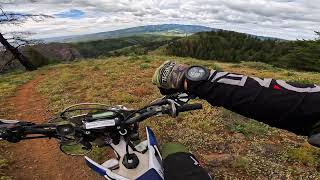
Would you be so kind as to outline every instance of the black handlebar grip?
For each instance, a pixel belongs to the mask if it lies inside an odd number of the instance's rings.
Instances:
[[[202,109],[202,104],[198,103],[196,104],[188,104],[181,106],[177,108],[178,112],[182,112],[196,110]]]
[[[7,133],[5,129],[1,128],[0,129],[0,140],[5,140],[7,137]]]
[[[179,90],[175,89],[169,89],[159,88],[161,94],[164,95],[170,95],[175,94],[179,92]]]

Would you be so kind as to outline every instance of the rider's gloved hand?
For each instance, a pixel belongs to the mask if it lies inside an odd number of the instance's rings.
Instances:
[[[152,82],[153,84],[158,86],[163,94],[171,94],[171,92],[184,92],[185,74],[186,70],[188,69],[188,65],[178,64],[170,61],[166,61],[156,70],[153,76]]]

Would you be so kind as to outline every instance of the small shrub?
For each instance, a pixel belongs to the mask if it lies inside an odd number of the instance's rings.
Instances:
[[[198,65],[199,65],[215,70],[220,71],[224,70],[221,67],[212,61],[203,61],[187,60],[189,61],[184,61],[183,64],[185,64],[189,66]]]
[[[109,76],[110,76],[115,72],[111,69],[107,69],[104,74],[104,75]]]
[[[7,167],[8,165],[8,160],[4,159],[0,159],[0,167],[1,169]]]
[[[151,62],[151,58],[150,60],[149,57],[144,55],[144,56],[141,57],[142,60],[146,63],[150,63]]]
[[[92,149],[92,150],[89,154],[90,158],[91,158],[100,163],[101,163],[106,160],[104,159],[106,155],[107,148],[100,148],[96,146],[95,145]]]
[[[118,61],[116,64],[121,66],[125,64],[124,63],[123,61]]]
[[[223,69],[218,65],[214,63],[211,65],[210,64],[210,68],[217,71],[222,71]]]
[[[308,79],[295,78],[288,81],[292,83],[305,84],[316,84],[314,82]]]
[[[244,157],[238,157],[232,162],[231,166],[234,168],[239,168],[244,169],[244,170],[249,168],[250,166],[250,160],[248,158]]]
[[[238,64],[233,64],[229,67],[234,68],[240,68],[241,66],[241,64],[237,63]]]
[[[11,180],[12,178],[8,176],[6,176],[7,174],[6,172],[8,167],[9,161],[5,159],[0,159],[0,180]],[[0,158],[2,158],[1,156]]]
[[[97,65],[96,65],[91,69],[94,71],[99,71],[100,69],[101,68]]]
[[[310,147],[301,147],[297,148],[291,148],[287,150],[287,154],[288,158],[295,161],[300,162],[304,164],[312,166],[315,165],[320,164],[320,151],[317,149]]]
[[[198,62],[194,60],[187,60],[182,63],[190,66],[195,65],[199,65],[199,62]],[[207,63],[203,63],[200,65],[207,66],[205,64]]]
[[[227,129],[228,129],[232,132],[236,132],[244,134],[247,137],[254,135],[266,135],[268,131],[268,130],[267,126],[261,123],[257,122],[253,120],[248,120],[244,122],[235,122],[232,124],[227,125]]]
[[[275,67],[269,64],[264,63],[260,62],[241,62],[241,65],[251,68],[253,68],[259,70],[275,70]]]
[[[132,103],[136,101],[134,100],[136,100],[134,96],[128,93],[122,92],[118,92],[114,97],[116,101],[127,103]]]
[[[147,69],[151,66],[150,65],[146,63],[142,63],[141,65],[140,63],[140,69]]]
[[[12,178],[8,176],[1,176],[0,174],[0,180],[12,180]]]
[[[130,95],[126,96],[123,97],[123,101],[127,103],[131,103],[135,102],[135,100],[133,96],[128,96]]]
[[[135,61],[140,59],[140,57],[138,55],[134,53],[130,53],[128,56],[128,59],[131,61]]]
[[[286,74],[288,76],[294,76],[296,74],[293,72],[288,71]]]

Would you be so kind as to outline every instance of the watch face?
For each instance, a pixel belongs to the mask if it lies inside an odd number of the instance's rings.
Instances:
[[[195,67],[192,67],[188,70],[187,74],[187,78],[190,80],[194,81],[198,81],[205,80],[207,76],[208,73],[206,69],[202,67],[198,66],[193,66]]]

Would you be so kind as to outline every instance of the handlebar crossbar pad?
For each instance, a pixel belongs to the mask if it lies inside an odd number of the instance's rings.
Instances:
[[[202,109],[202,104],[196,103],[198,104],[188,104],[181,106],[177,108],[178,112],[182,112],[196,110]]]

